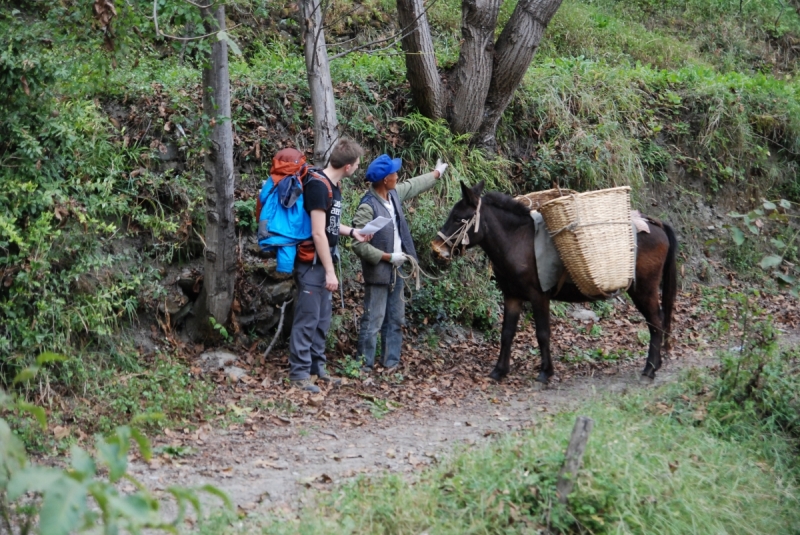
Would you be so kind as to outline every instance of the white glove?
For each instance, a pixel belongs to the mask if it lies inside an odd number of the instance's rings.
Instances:
[[[439,172],[439,179],[442,176],[448,167],[448,164],[441,161],[441,159],[437,159],[437,162],[434,170]]]
[[[395,267],[399,267],[403,265],[407,258],[405,254],[403,253],[393,253],[392,252],[390,261]]]

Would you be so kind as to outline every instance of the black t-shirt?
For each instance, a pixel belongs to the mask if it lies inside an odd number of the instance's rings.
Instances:
[[[320,170],[319,174],[322,180],[326,180],[330,183],[332,194],[332,203],[328,209],[329,199],[328,190],[324,183],[317,179],[308,179],[304,186],[304,208],[310,214],[312,210],[325,210],[327,220],[325,231],[330,248],[337,246],[339,239],[339,229],[341,217],[342,201],[342,197],[340,188],[333,184]]]

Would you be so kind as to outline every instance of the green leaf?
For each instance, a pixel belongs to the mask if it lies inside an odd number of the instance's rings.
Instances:
[[[759,265],[764,269],[769,269],[780,265],[782,261],[782,257],[777,255],[767,255],[760,261]]]
[[[45,410],[41,407],[22,401],[17,401],[17,407],[21,410],[30,413],[39,423],[43,430],[47,428],[47,420]]]
[[[135,428],[131,428],[131,435],[138,445],[141,454],[145,461],[149,461],[152,456],[152,450],[150,442],[146,436],[139,430]]]
[[[788,284],[794,284],[797,279],[793,276],[776,270],[773,274],[779,281]]]
[[[168,487],[167,491],[175,497],[179,510],[176,518],[180,523],[185,515],[186,505],[187,502],[191,503],[199,516],[202,515],[200,502],[194,490],[182,487]]]
[[[35,492],[42,493],[49,489],[57,480],[65,478],[63,472],[54,468],[38,466],[30,466],[15,473],[11,478],[7,490],[7,497],[11,502],[27,492]]]
[[[118,436],[113,435],[109,438],[97,437],[96,446],[98,459],[108,467],[109,471],[109,479],[112,483],[118,481],[126,472],[128,463],[127,456],[127,445],[124,447],[120,444]]]
[[[238,45],[237,45],[226,31],[221,31],[217,33],[217,37],[218,41],[223,41],[227,43],[233,53],[238,56],[241,56],[242,54],[241,50]]]
[[[759,234],[759,230],[755,225],[751,224],[748,224],[746,225],[748,229],[752,234],[757,235]]]
[[[79,525],[86,510],[86,488],[75,480],[65,477],[55,481],[45,493],[42,507],[40,511],[39,532],[43,535],[67,535],[75,530]]]
[[[39,366],[52,362],[62,362],[68,360],[65,356],[51,352],[46,352],[41,354],[37,357],[36,361]]]
[[[792,205],[792,203],[791,202],[785,199],[780,199],[779,204],[778,202],[779,206],[780,206],[785,209],[790,209]]]
[[[94,461],[88,453],[80,447],[73,445],[71,448],[72,467],[81,481],[93,477],[96,472],[96,466]]]
[[[158,503],[147,499],[142,495],[138,493],[122,497],[113,495],[109,497],[108,502],[111,507],[122,516],[128,519],[135,525],[144,525],[157,523],[159,519],[157,514],[158,508]]]
[[[729,212],[728,216],[734,218],[740,218],[747,217],[744,215],[734,211],[730,212]]]
[[[4,419],[0,419],[0,457],[3,469],[0,469],[0,489],[7,488],[9,478],[24,467],[27,461],[25,449],[23,444],[12,431]]]
[[[13,380],[12,384],[23,383],[28,381],[35,377],[39,370],[39,366],[33,366],[24,369],[19,372]]]
[[[772,211],[777,209],[777,206],[773,203],[769,201],[765,201],[762,206],[767,211]]]
[[[745,240],[745,235],[740,229],[736,227],[732,227],[731,229],[733,241],[737,246],[741,246]]]
[[[779,249],[783,249],[787,246],[786,245],[782,240],[775,238],[771,238],[770,242],[773,246]]]
[[[200,490],[215,496],[219,497],[223,502],[227,508],[233,510],[234,508],[233,504],[229,497],[225,492],[218,488],[209,484],[207,484],[200,487]]]

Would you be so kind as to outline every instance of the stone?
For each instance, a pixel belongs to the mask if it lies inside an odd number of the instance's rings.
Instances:
[[[217,370],[221,368],[224,368],[229,364],[237,360],[238,356],[229,352],[223,351],[210,351],[202,354],[198,357],[199,362],[202,369],[207,372]]]
[[[243,377],[247,375],[246,370],[235,366],[224,367],[224,372],[226,376],[231,378],[232,380],[237,381]]]
[[[157,155],[159,159],[166,162],[171,161],[178,159],[179,155],[179,151],[177,146],[173,143],[167,143],[161,146],[157,152]]]
[[[262,296],[269,304],[276,305],[285,302],[291,295],[294,285],[293,280],[287,280],[274,284],[265,285],[262,291]]]
[[[574,319],[578,321],[587,322],[595,322],[599,321],[599,318],[595,312],[591,310],[583,308],[577,308],[570,312],[570,316]]]

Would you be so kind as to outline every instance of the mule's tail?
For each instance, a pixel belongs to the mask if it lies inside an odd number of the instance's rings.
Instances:
[[[662,299],[664,342],[664,348],[667,352],[670,347],[671,323],[673,311],[677,293],[677,272],[676,259],[678,244],[674,230],[670,225],[664,222],[663,229],[668,237],[669,247],[666,260],[663,267],[662,284]]]

